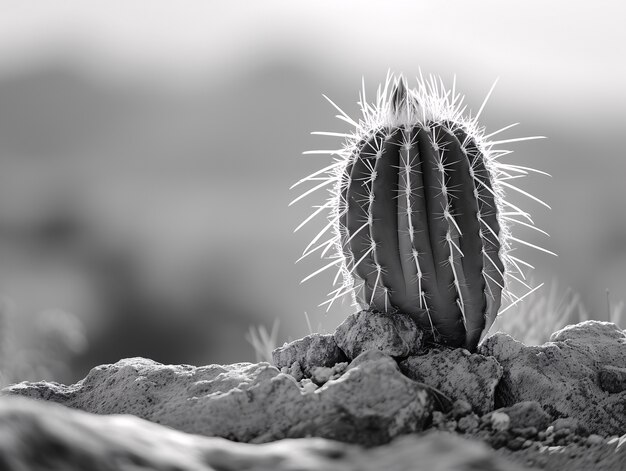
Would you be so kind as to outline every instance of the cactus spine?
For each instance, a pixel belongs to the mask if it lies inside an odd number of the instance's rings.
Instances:
[[[323,257],[332,250],[330,263],[307,278],[335,265],[344,279],[339,288],[330,293],[329,306],[341,296],[350,293],[361,307],[387,312],[399,311],[411,315],[420,327],[437,343],[474,350],[497,316],[503,295],[513,303],[521,300],[506,289],[512,279],[528,287],[520,265],[529,265],[511,254],[511,242],[528,244],[510,235],[509,222],[534,227],[529,215],[504,199],[504,186],[516,190],[545,205],[539,200],[507,182],[535,169],[501,163],[498,159],[510,152],[493,149],[496,144],[531,138],[492,141],[476,123],[481,111],[473,118],[464,118],[461,107],[462,98],[453,91],[446,92],[440,81],[418,79],[418,89],[409,90],[405,79],[388,76],[384,89],[379,88],[375,106],[366,103],[364,86],[360,102],[364,118],[357,123],[340,110],[340,118],[355,126],[355,132],[349,135],[333,164],[300,181],[321,180],[319,184],[295,200],[332,183],[329,200],[303,222],[296,230],[325,208],[330,210],[329,222],[305,250],[303,257],[321,249]],[[332,230],[332,237],[316,245],[323,235]]]

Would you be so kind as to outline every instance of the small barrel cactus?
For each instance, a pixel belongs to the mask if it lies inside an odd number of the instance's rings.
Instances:
[[[347,139],[342,150],[327,152],[338,156],[334,163],[300,181],[321,180],[319,184],[299,197],[294,202],[315,190],[331,184],[329,199],[295,230],[325,209],[329,210],[329,222],[305,250],[303,257],[318,250],[333,260],[309,277],[335,265],[343,279],[340,287],[332,292],[328,305],[349,292],[360,307],[378,311],[407,313],[437,343],[474,350],[497,316],[503,295],[514,303],[520,300],[506,289],[510,278],[531,289],[524,281],[521,265],[529,265],[510,253],[512,241],[546,250],[515,238],[510,234],[509,223],[515,222],[535,228],[529,215],[504,199],[504,187],[516,190],[545,205],[540,200],[507,182],[535,169],[502,163],[499,159],[510,151],[494,150],[495,145],[529,138],[493,141],[476,122],[482,108],[474,118],[463,117],[462,98],[453,91],[446,92],[440,81],[418,79],[418,89],[409,90],[405,79],[388,76],[384,89],[379,88],[375,105],[365,102],[365,86],[361,98],[363,120],[354,121],[333,104],[342,114],[337,116],[355,126],[355,133],[340,135]],[[330,239],[319,243],[319,239],[330,232]]]

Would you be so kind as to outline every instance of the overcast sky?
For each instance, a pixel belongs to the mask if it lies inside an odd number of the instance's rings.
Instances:
[[[266,58],[258,53],[270,47],[288,49],[323,59],[357,67],[361,74],[368,67],[379,66],[382,56],[392,68],[414,63],[418,60],[427,70],[430,62],[443,60],[454,73],[479,64],[483,73],[504,77],[508,83],[521,81],[553,95],[556,81],[563,95],[592,86],[598,97],[580,96],[585,104],[619,92],[626,77],[626,30],[623,26],[625,7],[621,1],[436,1],[321,1],[309,2],[287,1],[179,1],[129,0],[41,2],[28,0],[0,1],[0,67],[15,67],[16,63],[27,63],[56,50],[69,50],[85,59],[101,73],[130,74],[148,71],[155,67],[169,71],[169,78],[179,78],[208,66],[235,68]]]

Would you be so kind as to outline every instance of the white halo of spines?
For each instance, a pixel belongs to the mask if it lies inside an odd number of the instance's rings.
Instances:
[[[471,175],[476,183],[475,194],[478,198],[488,190],[496,204],[496,215],[500,230],[497,235],[500,245],[498,254],[505,268],[502,295],[510,304],[500,310],[500,314],[516,304],[543,285],[532,288],[525,283],[524,268],[533,269],[532,265],[512,254],[519,244],[556,256],[547,249],[512,236],[511,224],[519,224],[547,235],[544,231],[536,227],[529,214],[506,200],[505,188],[516,192],[549,208],[545,202],[512,184],[510,180],[523,178],[531,173],[548,174],[533,168],[504,163],[499,159],[513,152],[497,146],[516,142],[544,138],[544,135],[498,140],[494,137],[519,124],[514,123],[488,134],[478,121],[497,82],[492,85],[475,116],[467,115],[463,97],[456,89],[456,77],[454,77],[451,88],[447,89],[440,77],[430,75],[425,79],[420,69],[415,88],[407,88],[404,101],[392,107],[393,91],[401,82],[406,87],[405,79],[388,72],[384,83],[378,86],[374,103],[367,102],[364,78],[358,101],[362,115],[356,119],[352,118],[327,96],[322,96],[339,112],[336,117],[354,127],[350,133],[330,132],[313,132],[312,134],[343,138],[343,145],[340,149],[307,151],[302,154],[333,155],[333,163],[294,183],[292,188],[311,181],[315,182],[314,186],[295,198],[290,205],[321,189],[327,189],[327,200],[298,226],[296,231],[328,209],[328,222],[308,245],[299,260],[323,248],[321,256],[330,260],[326,265],[304,278],[303,282],[331,267],[338,268],[333,284],[342,283],[329,294],[330,298],[321,304],[329,309],[335,301],[348,294],[352,294],[352,305],[367,309],[368,301],[362,299],[363,280],[354,275],[356,267],[373,252],[375,258],[376,244],[372,240],[372,246],[359,260],[355,260],[349,250],[344,251],[344,244],[349,243],[347,231],[340,220],[348,209],[344,196],[350,184],[350,176],[346,171],[358,157],[359,147],[382,129],[409,128],[419,125],[426,127],[428,122],[453,124],[451,131],[461,128],[481,153],[492,188],[485,186],[471,171]],[[529,291],[521,296],[516,296],[511,288],[512,282],[520,283]],[[485,261],[495,268],[495,262],[483,251]],[[427,309],[426,294],[421,294],[420,303]],[[489,225],[481,221],[481,229],[493,232]],[[485,278],[499,285],[489,274],[483,271]],[[368,226],[367,214],[359,231]],[[327,234],[328,238],[317,246],[315,244]],[[460,251],[456,245],[451,247],[456,254]],[[372,168],[371,180],[377,178]],[[466,141],[460,144],[465,150]],[[419,274],[426,277],[417,266]]]

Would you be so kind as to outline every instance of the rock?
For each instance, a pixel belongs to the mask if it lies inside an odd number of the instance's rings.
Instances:
[[[514,406],[499,409],[496,411],[506,414],[509,418],[510,428],[523,429],[531,426],[537,430],[544,430],[550,424],[551,420],[550,416],[543,410],[538,402],[532,401],[525,401],[512,405]]]
[[[272,352],[272,359],[275,366],[279,369],[286,367],[290,368],[296,361],[306,377],[310,376],[312,368],[317,367],[332,367],[337,363],[346,361],[345,357],[337,345],[332,334],[312,334],[305,337],[283,345]]]
[[[553,432],[557,432],[565,430],[569,432],[580,432],[581,428],[577,420],[570,418],[559,418],[555,420],[551,424]]]
[[[349,359],[353,359],[365,351],[373,349],[378,350],[392,357],[404,357],[415,354],[420,350],[423,334],[409,315],[398,313],[388,314],[375,311],[361,311],[347,317],[345,321],[337,327],[334,337],[339,347]]]
[[[612,393],[618,393],[626,391],[626,368],[621,368],[609,365],[603,365],[600,369],[599,378],[600,387],[605,391]]]
[[[521,401],[536,401],[555,419],[559,417],[571,417],[587,427],[589,432],[604,436],[623,434],[626,429],[626,391],[608,394],[603,390],[599,379],[601,371],[607,371],[607,367],[626,368],[626,333],[610,322],[588,321],[561,329],[550,337],[552,341],[540,346],[526,346],[505,334],[497,333],[486,339],[479,348],[480,353],[494,356],[503,368],[503,376],[496,390],[496,407],[510,406]]]
[[[517,428],[511,428],[510,431],[512,435],[517,436],[523,437],[525,439],[529,439],[534,438],[538,436],[538,432],[537,428],[533,426]]]
[[[599,355],[603,363],[612,358],[602,354],[607,352],[601,346],[607,339],[622,340],[626,334],[615,323],[593,320],[589,320],[574,324],[569,325],[551,334],[550,339],[551,342],[564,341],[571,341],[585,346]]]
[[[297,381],[303,381],[305,378],[304,372],[302,370],[300,363],[296,361],[289,367],[283,367],[280,369],[281,373],[289,374]]]
[[[482,415],[494,409],[494,398],[496,386],[502,375],[502,369],[494,358],[478,354],[471,354],[465,349],[431,349],[426,354],[410,357],[400,363],[400,367],[403,373],[412,379],[421,382],[438,390],[453,400],[463,400],[469,403],[476,412]]]
[[[446,417],[444,413],[440,411],[436,410],[432,412],[432,427],[441,430],[443,430],[445,426],[446,421]]]
[[[490,414],[490,420],[492,429],[501,432],[507,431],[510,427],[510,417],[506,413],[499,411],[495,411]]]
[[[332,379],[336,379],[340,377],[346,370],[348,366],[348,362],[339,363],[332,367],[315,367],[311,369],[311,380],[317,384],[322,385]]]
[[[356,358],[339,379],[328,382],[318,390],[320,399],[333,405],[333,412],[317,420],[314,429],[307,432],[310,434],[357,443],[369,446],[387,442],[394,437],[424,429],[431,415],[432,409],[432,398],[426,389],[402,375],[395,361],[390,357],[376,350],[370,350]],[[324,435],[319,435],[318,431],[323,431]]]
[[[141,358],[133,358],[95,368],[79,383],[69,386],[47,382],[18,384],[3,390],[3,395],[19,395],[57,402],[70,407],[100,414],[130,414],[186,432],[227,438],[238,441],[260,443],[285,438],[316,436],[363,444],[369,446],[387,442],[399,435],[422,430],[430,418],[433,402],[426,389],[403,375],[393,359],[379,352],[372,351],[359,356],[338,379],[329,381],[319,388],[309,380],[300,383],[266,363],[252,364],[214,365],[202,367],[165,365]]]
[[[304,393],[310,393],[315,391],[320,387],[310,379],[306,378],[305,378],[301,381],[300,385]]]
[[[460,418],[468,415],[472,413],[472,406],[466,401],[462,400],[458,400],[454,402],[450,413],[452,417],[458,420]]]
[[[524,442],[520,449],[513,451],[507,447],[498,450],[497,454],[524,466],[537,466],[531,469],[542,469],[552,471],[588,470],[617,471],[623,471],[626,460],[626,434],[621,446],[617,437],[613,443],[597,435],[592,440],[582,439],[569,442],[561,439],[562,445],[554,446],[547,446],[543,444],[530,443],[527,447],[528,440]],[[521,440],[517,440],[512,446],[517,446]]]
[[[603,437],[600,436],[596,434],[592,434],[587,437],[586,442],[589,446],[593,446],[602,444],[604,441]]]
[[[479,423],[479,419],[477,415],[472,413],[473,414],[463,416],[458,419],[457,424],[457,430],[462,433],[471,433],[478,429]]]
[[[312,471],[316,470],[339,471],[377,471],[381,469],[429,471],[490,469],[496,471],[523,469],[498,456],[484,445],[447,434],[430,434],[420,437],[414,435],[401,438],[384,447],[367,449],[319,438],[290,439],[259,445],[232,442],[221,438],[210,438],[187,434],[131,416],[102,416],[69,409],[59,405],[21,398],[1,398],[0,404],[0,468],[4,471],[193,471],[238,470],[259,471]]]
[[[493,429],[498,431],[496,433],[488,437],[488,441],[493,448],[497,450],[502,447],[506,446],[510,438],[509,434],[505,430],[501,430]]]
[[[510,439],[509,440],[506,445],[509,449],[515,451],[519,450],[523,448],[526,441],[527,440],[520,436],[517,436]]]

